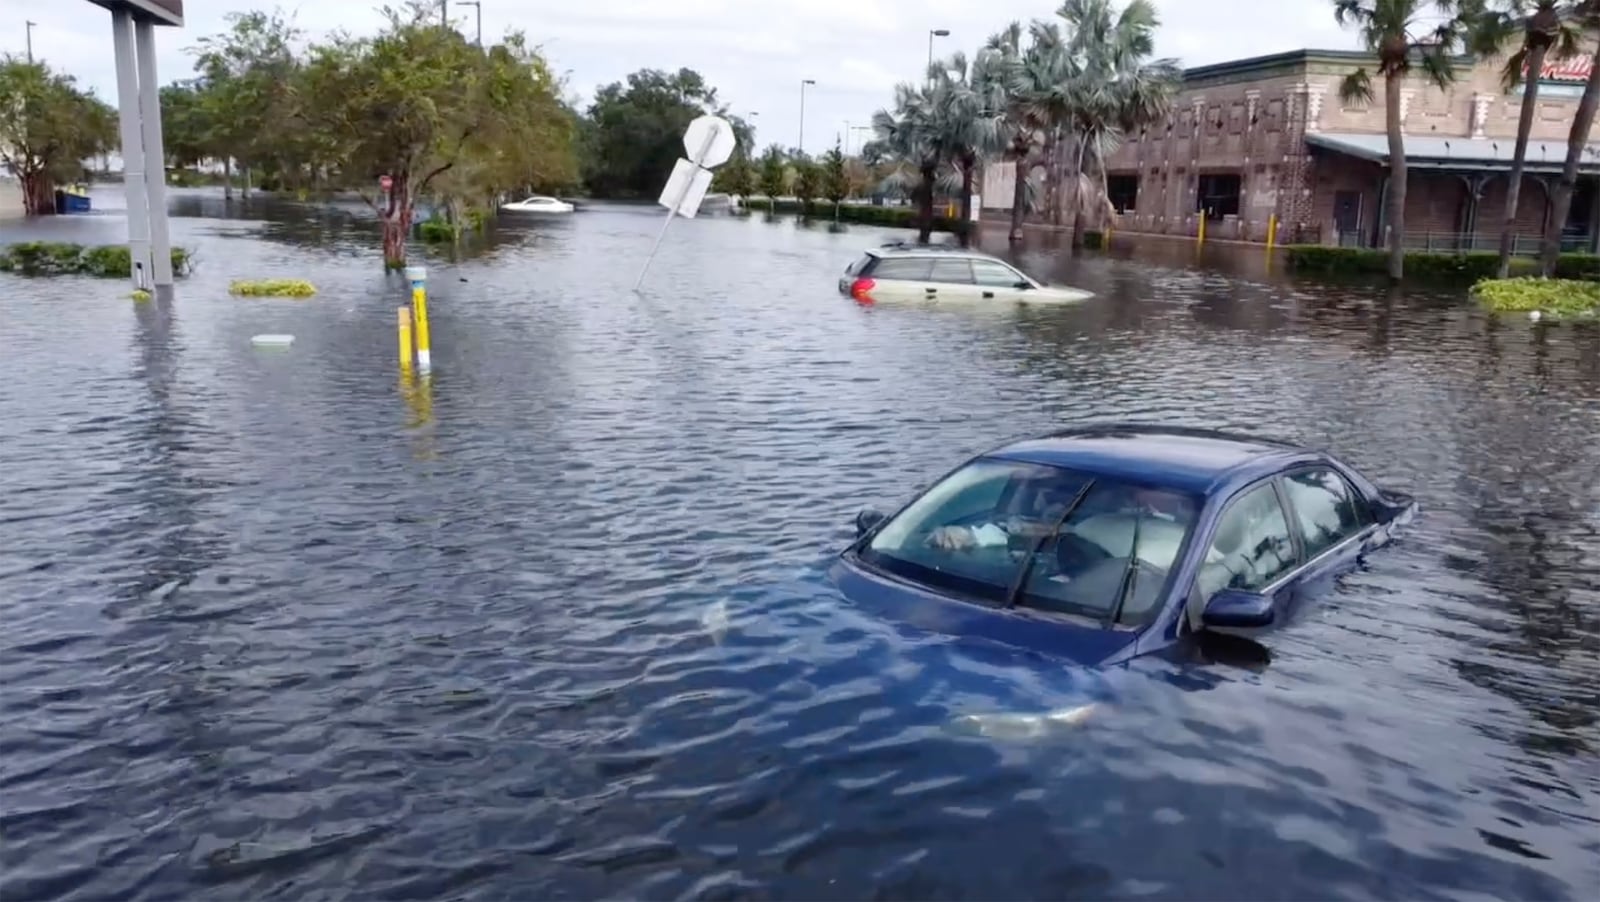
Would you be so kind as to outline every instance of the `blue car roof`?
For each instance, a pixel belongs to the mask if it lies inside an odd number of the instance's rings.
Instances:
[[[1228,482],[1253,480],[1302,459],[1317,459],[1316,452],[1280,440],[1240,435],[1213,430],[1141,424],[1115,424],[1085,427],[1018,441],[989,452],[986,456],[1056,466],[1129,482],[1172,488],[1198,495],[1209,495]]]

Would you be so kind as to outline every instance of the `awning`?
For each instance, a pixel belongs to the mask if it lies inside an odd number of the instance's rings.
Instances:
[[[1406,135],[1404,141],[1407,165],[1416,168],[1484,171],[1507,171],[1511,168],[1515,143],[1512,138],[1448,138],[1429,135]],[[1310,145],[1386,165],[1389,161],[1388,140],[1385,134],[1330,133],[1308,133],[1304,138]],[[1530,140],[1525,157],[1525,172],[1558,174],[1564,166],[1567,148],[1566,141]],[[1586,144],[1579,171],[1589,173],[1600,172],[1600,144]]]

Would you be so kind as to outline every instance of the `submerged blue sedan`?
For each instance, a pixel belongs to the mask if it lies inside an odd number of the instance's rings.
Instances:
[[[858,537],[839,557],[829,574],[847,598],[891,617],[939,632],[991,639],[1101,667],[1172,648],[1206,629],[1248,635],[1285,623],[1336,575],[1354,567],[1365,552],[1391,541],[1395,527],[1409,520],[1417,506],[1408,494],[1383,489],[1328,454],[1280,442],[1216,431],[1111,423],[1016,442],[980,455],[953,470],[890,517],[868,510],[857,517]]]

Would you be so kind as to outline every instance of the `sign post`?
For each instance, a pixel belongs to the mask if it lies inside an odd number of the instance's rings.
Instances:
[[[712,180],[711,170],[729,159],[737,142],[731,125],[725,119],[712,115],[702,115],[691,122],[684,135],[684,147],[690,158],[679,158],[657,202],[667,208],[667,215],[636,282],[635,292],[641,287],[647,270],[675,216],[695,217]]]

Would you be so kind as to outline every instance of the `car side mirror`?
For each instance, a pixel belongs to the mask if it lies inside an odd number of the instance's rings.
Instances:
[[[1026,281],[1017,281],[1013,287],[1020,290],[1028,290],[1033,288],[1032,284]]]
[[[858,537],[866,534],[886,520],[887,516],[881,512],[874,509],[868,508],[859,512],[855,519],[856,532]]]
[[[1275,607],[1271,596],[1235,589],[1224,589],[1215,593],[1207,602],[1201,614],[1201,621],[1205,626],[1220,628],[1259,628],[1271,625],[1275,618]]]

